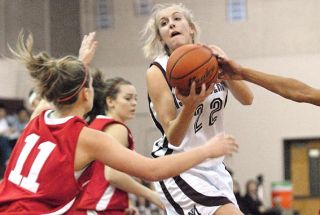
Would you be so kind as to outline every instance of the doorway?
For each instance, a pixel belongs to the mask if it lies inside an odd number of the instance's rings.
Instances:
[[[299,212],[300,215],[304,215],[317,214],[320,208],[320,138],[308,138],[304,139],[288,139],[284,140],[284,165],[285,180],[291,181],[293,188],[293,209]]]

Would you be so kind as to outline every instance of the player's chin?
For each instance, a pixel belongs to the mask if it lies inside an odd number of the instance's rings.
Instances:
[[[130,112],[128,115],[128,120],[132,119],[136,116],[136,112],[134,111],[135,112]]]
[[[171,47],[172,52],[173,51],[178,48],[184,45],[189,44],[190,44],[188,40],[183,38],[179,39],[177,39],[173,41],[172,42],[169,47]]]

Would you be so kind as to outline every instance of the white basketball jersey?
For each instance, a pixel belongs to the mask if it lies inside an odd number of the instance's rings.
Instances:
[[[232,178],[225,168],[223,161],[223,156],[215,159],[209,159],[199,165],[192,168],[177,176],[155,183],[155,189],[159,192],[161,199],[165,205],[167,214],[191,214],[212,215],[220,206],[231,202],[237,205],[232,188]],[[155,124],[162,134],[162,137],[154,143],[152,154],[153,157],[157,157],[188,150],[205,143],[209,139],[221,132],[224,132],[223,127],[223,111],[227,101],[228,91],[227,87],[223,82],[215,84],[213,93],[207,97],[203,103],[199,104],[195,111],[185,136],[179,148],[170,144],[165,136],[164,131],[157,119],[157,115],[153,108],[153,105],[149,97],[149,107],[152,118]],[[169,57],[164,55],[157,58],[152,64],[158,67],[162,72],[165,78],[165,68]],[[176,98],[174,89],[172,89],[172,94],[178,112],[181,112],[182,103]]]
[[[171,149],[177,152],[181,151],[185,151],[203,144],[209,139],[219,133],[224,132],[223,125],[223,111],[227,101],[228,91],[227,87],[223,82],[215,84],[213,93],[206,98],[196,109],[185,136],[180,146],[178,147],[174,146],[169,143],[165,144],[166,140],[163,130],[160,125],[157,119],[156,114],[153,108],[152,102],[149,99],[150,111],[153,119],[155,123],[162,133],[163,137],[155,143],[153,151],[153,156],[161,156],[166,152],[165,148]],[[168,56],[164,55],[157,58],[153,64],[159,67],[165,76],[165,70],[168,59]],[[221,157],[216,159],[212,159],[200,165],[203,166],[211,166],[215,163],[219,163],[223,161],[223,157]],[[172,94],[173,94],[177,110],[179,113],[181,111],[182,103],[176,98],[174,89],[172,89]],[[164,148],[164,150],[159,150],[160,148]]]

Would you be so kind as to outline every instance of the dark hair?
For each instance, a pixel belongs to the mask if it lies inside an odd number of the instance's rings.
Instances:
[[[94,120],[97,115],[104,115],[105,113],[105,99],[103,99],[104,95],[105,83],[105,81],[103,73],[99,69],[95,69],[94,73],[93,71],[92,79],[93,77],[92,85],[94,89],[94,96],[93,107],[91,111],[87,113],[85,118],[87,119],[88,123],[90,123]]]
[[[95,119],[97,115],[105,115],[105,112],[108,111],[108,107],[106,102],[106,98],[110,97],[115,100],[119,92],[119,86],[124,85],[133,85],[128,81],[123,78],[119,77],[112,78],[108,79],[105,80],[101,71],[97,69],[93,75],[93,83],[92,83],[94,90],[95,95],[94,98],[93,107],[91,111],[87,114],[87,116],[89,123],[93,121],[93,119]]]
[[[77,100],[78,94],[83,87],[89,87],[89,72],[78,58],[70,55],[68,56],[56,59],[51,57],[45,52],[41,52],[35,55],[32,53],[33,43],[33,38],[30,33],[25,42],[24,35],[21,31],[18,38],[17,46],[15,51],[10,48],[11,52],[20,60],[25,64],[32,78],[36,80],[36,90],[39,94],[41,98],[44,98],[59,108],[64,105],[72,104]]]

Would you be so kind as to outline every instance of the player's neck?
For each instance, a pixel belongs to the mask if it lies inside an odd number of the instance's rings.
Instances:
[[[83,117],[85,113],[82,109],[77,108],[77,109],[71,107],[71,108],[62,109],[56,110],[52,113],[52,118],[64,118],[70,116],[77,116],[83,118]]]
[[[106,115],[109,117],[117,121],[125,124],[126,123],[125,120],[124,120],[116,114],[110,113],[110,112]]]

